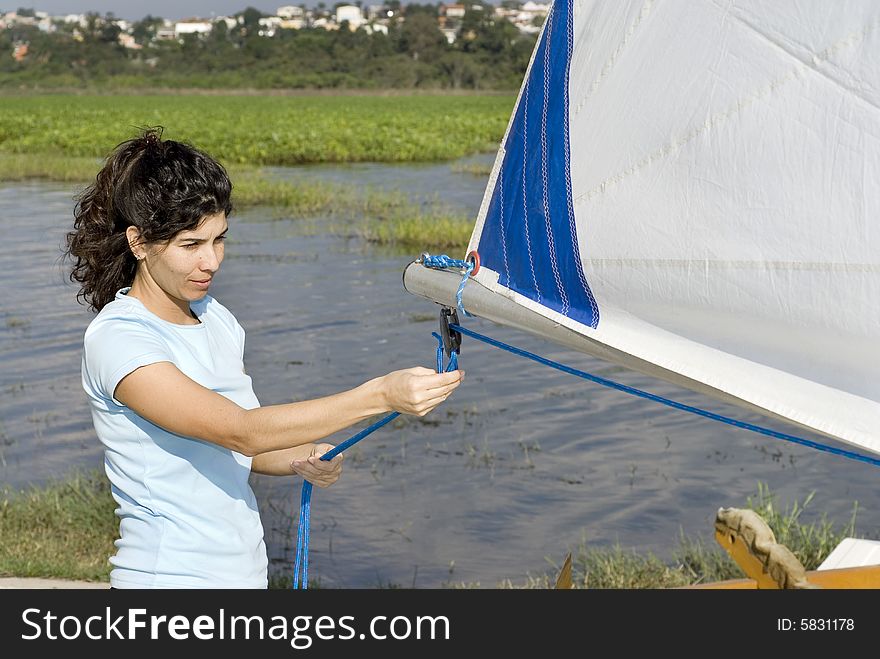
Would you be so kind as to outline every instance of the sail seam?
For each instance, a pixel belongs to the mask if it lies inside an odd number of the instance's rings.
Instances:
[[[505,281],[508,286],[510,281],[507,246],[505,234],[504,215],[504,200],[503,177],[503,167],[499,169],[498,178],[498,195],[500,202],[500,234],[502,246],[502,251],[505,274]]]
[[[548,241],[548,251],[555,283],[562,305],[562,314],[568,315],[569,303],[562,284],[557,260],[555,243],[550,222],[550,216],[548,196],[549,188],[547,165],[547,118],[549,95],[549,68],[550,52],[553,30],[553,22],[557,13],[554,4],[548,19],[546,40],[544,44],[544,65],[542,111],[541,138],[542,201],[545,227]]]
[[[602,69],[599,75],[591,84],[588,90],[578,102],[574,114],[578,114],[591,96],[597,91],[600,84],[610,73],[616,64],[620,55],[628,44],[632,36],[650,12],[653,5],[653,0],[646,0],[641,9],[637,17],[628,29],[622,41],[608,59]]]
[[[773,81],[753,94],[742,98],[727,110],[713,115],[701,125],[677,140],[673,141],[637,162],[625,170],[601,182],[596,186],[575,198],[575,203],[591,199],[600,193],[604,193],[609,185],[614,185],[648,166],[660,158],[664,157],[688,144],[696,138],[738,114],[757,101],[762,100],[793,80],[801,78],[806,71],[816,71],[816,69],[808,66],[795,57],[799,65],[787,74]],[[864,37],[879,25],[879,20],[860,32],[851,34],[825,49],[815,56],[815,61],[828,58],[849,41],[855,43],[854,38],[860,34]]]
[[[825,263],[821,262],[769,261],[743,260],[691,259],[623,258],[589,258],[589,263],[594,266],[637,266],[644,265],[661,266],[677,268],[687,267],[697,264],[706,268],[719,269],[741,269],[797,271],[861,272],[859,273],[880,272],[880,264],[853,264],[834,262]]]
[[[536,275],[530,237],[528,217],[527,188],[526,182],[527,176],[528,156],[528,102],[530,90],[530,80],[527,80],[525,87],[525,101],[523,105],[524,110],[523,119],[523,159],[522,176],[524,233],[531,272],[537,298],[537,302],[541,303],[541,294]]]
[[[859,93],[859,91],[848,86],[819,69],[817,65],[822,62],[827,62],[834,55],[843,48],[853,46],[863,40],[880,25],[880,19],[875,20],[865,26],[862,30],[851,33],[835,42],[823,50],[814,54],[809,58],[802,57],[792,50],[785,47],[779,39],[775,39],[752,24],[743,17],[731,13],[732,18],[756,34],[763,38],[782,52],[791,57],[799,63],[847,92],[858,98],[875,109],[880,110],[880,106]]]
[[[591,314],[590,325],[594,328],[598,327],[599,317],[598,307],[585,276],[577,236],[576,224],[573,206],[571,176],[570,131],[570,99],[569,95],[570,71],[573,49],[573,12],[569,11],[567,18],[567,62],[565,74],[564,95],[564,104],[565,114],[563,128],[565,167],[566,198],[569,227],[571,236],[573,260],[578,278],[591,308]]]

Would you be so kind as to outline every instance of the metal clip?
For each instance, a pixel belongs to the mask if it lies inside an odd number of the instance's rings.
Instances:
[[[453,352],[460,354],[460,348],[462,337],[461,333],[449,327],[450,323],[457,325],[459,324],[459,318],[456,310],[448,307],[442,307],[440,313],[440,332],[444,348],[447,358],[451,358]]]

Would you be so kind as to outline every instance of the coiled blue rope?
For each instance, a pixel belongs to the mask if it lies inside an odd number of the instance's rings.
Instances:
[[[308,565],[310,522],[310,508],[313,486],[311,482],[304,480],[302,488],[293,581],[292,588],[297,589],[308,589]],[[320,460],[328,461],[387,424],[399,416],[400,412],[394,412],[331,449],[321,456]],[[437,372],[443,372],[443,362],[444,350],[443,341],[439,334],[431,333],[438,341],[436,356]],[[458,368],[457,352],[452,352],[445,371],[452,371]]]
[[[880,459],[787,434],[681,403],[597,376],[573,368],[480,334],[456,324],[452,323],[448,326],[453,330],[507,351],[546,365],[556,369],[613,389],[660,403],[664,405],[723,423],[765,435],[870,464],[880,467]]]

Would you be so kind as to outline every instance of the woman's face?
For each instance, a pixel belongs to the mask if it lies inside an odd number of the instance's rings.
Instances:
[[[219,269],[224,257],[224,243],[228,225],[225,214],[221,213],[206,216],[194,230],[180,232],[170,240],[167,245],[147,245],[146,250],[146,259],[141,262],[141,267],[146,267],[148,274],[159,287],[171,297],[189,302],[197,301],[205,296],[212,282],[213,277]]]

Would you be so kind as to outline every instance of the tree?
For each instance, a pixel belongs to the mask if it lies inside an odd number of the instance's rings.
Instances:
[[[163,18],[153,16],[148,14],[141,20],[134,23],[132,27],[132,35],[137,43],[141,45],[146,45],[155,38],[158,28],[164,24]]]
[[[264,14],[256,8],[249,6],[239,14],[242,19],[243,29],[246,35],[257,35],[260,29],[259,20],[264,17]]]
[[[118,42],[119,35],[122,31],[120,27],[115,23],[115,17],[112,13],[108,13],[103,20],[98,34],[98,38],[101,42],[113,44]]]
[[[434,60],[447,50],[448,43],[446,38],[440,30],[436,18],[427,13],[418,12],[413,15],[408,15],[406,20],[400,28],[400,38],[398,51],[408,53],[414,60],[430,61]]]
[[[227,23],[223,20],[219,20],[214,23],[209,34],[209,41],[215,43],[228,41],[229,32]]]

